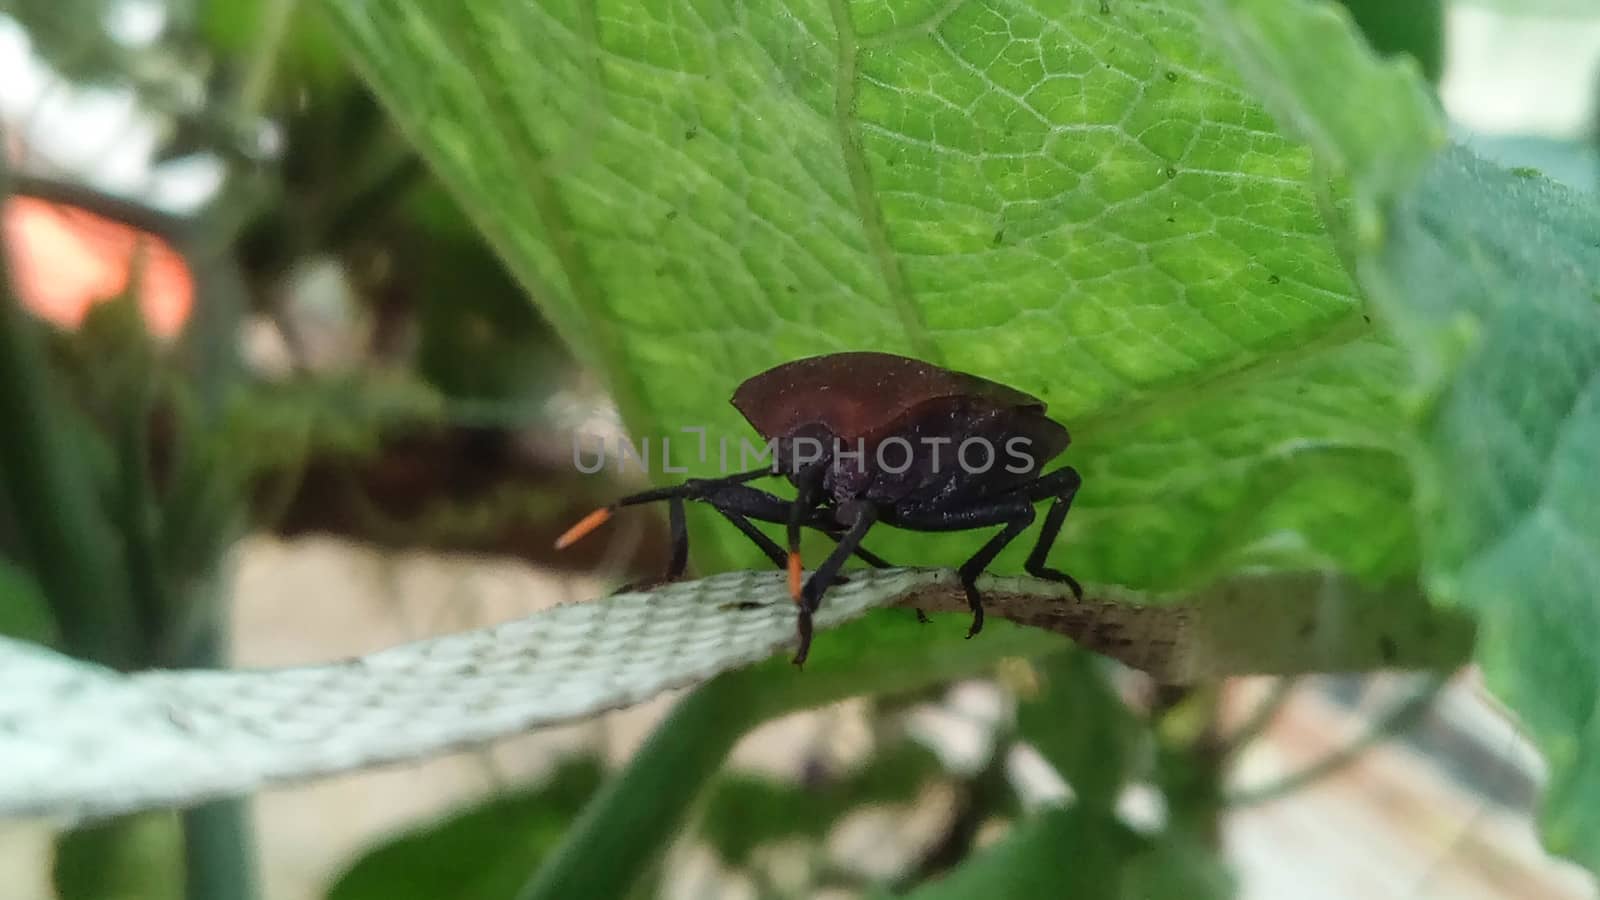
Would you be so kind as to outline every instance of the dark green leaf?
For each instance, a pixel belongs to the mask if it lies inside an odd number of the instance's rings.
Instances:
[[[897,804],[911,801],[928,778],[938,770],[937,760],[929,751],[914,742],[900,741],[873,755],[859,771],[848,773],[816,786],[788,784],[757,776],[737,774],[723,776],[710,792],[700,830],[728,865],[743,866],[755,847],[791,836],[824,837],[831,826],[854,808],[874,804]]]
[[[1365,37],[1375,50],[1384,55],[1409,54],[1418,64],[1429,82],[1438,83],[1443,71],[1444,19],[1443,0],[1340,0],[1350,11]]]
[[[340,877],[328,893],[329,900],[398,900],[448,897],[457,900],[506,900],[514,896],[529,870],[537,866],[563,836],[575,816],[600,784],[602,773],[598,760],[587,757],[563,763],[542,786],[512,792],[407,833],[367,852]]]
[[[1165,834],[1155,839],[1144,849],[1127,860],[1123,882],[1124,900],[1227,900],[1235,895],[1237,886],[1223,858],[1216,851],[1210,850],[1199,843],[1174,834]]]
[[[1468,606],[1480,615],[1478,657],[1492,686],[1520,715],[1553,768],[1543,818],[1548,846],[1600,872],[1600,721],[1592,714],[1600,697],[1600,482],[1593,464],[1600,439],[1600,216],[1593,203],[1548,181],[1499,169],[1459,150],[1442,158],[1393,220],[1393,236],[1370,272],[1374,296],[1417,354],[1419,383],[1425,393],[1417,421],[1426,450],[1420,461],[1419,512],[1428,542],[1427,583],[1435,599]]]
[[[0,635],[47,644],[53,644],[58,638],[56,626],[48,604],[34,579],[19,567],[0,559]]]
[[[307,89],[325,89],[339,85],[351,76],[323,19],[311,3],[288,2],[284,0],[229,0],[225,2],[206,2],[199,4],[199,22],[201,34],[220,55],[243,71],[260,64],[259,54],[270,51],[276,77],[270,87],[286,102]]]
[[[1009,900],[1096,900],[1100,898],[1125,898],[1126,861],[1139,850],[1140,840],[1114,818],[1075,806],[1053,809],[1020,824],[1000,842],[974,855],[968,862],[940,880],[908,894],[909,900],[966,900],[978,897],[1005,898]]]
[[[1037,670],[1041,680],[1035,697],[1025,697],[1018,707],[1018,729],[1056,768],[1074,790],[1078,802],[1095,811],[1112,811],[1124,782],[1130,758],[1141,735],[1140,726],[1108,682],[1104,660],[1092,654],[1074,649],[1055,654],[1040,662]]]
[[[106,821],[68,831],[57,837],[53,865],[54,884],[58,900],[183,900],[182,835],[177,817],[168,811]]]

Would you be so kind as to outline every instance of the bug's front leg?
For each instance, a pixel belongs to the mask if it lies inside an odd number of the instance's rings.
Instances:
[[[820,606],[824,592],[833,582],[844,562],[856,551],[865,535],[879,517],[879,509],[871,503],[860,503],[854,505],[852,523],[832,552],[803,586],[797,629],[800,643],[793,661],[798,666],[803,664],[809,652],[812,632],[812,616]]]

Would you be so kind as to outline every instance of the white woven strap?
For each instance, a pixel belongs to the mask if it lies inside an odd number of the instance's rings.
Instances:
[[[731,573],[551,609],[505,624],[412,643],[341,663],[293,668],[219,671],[158,671],[127,675],[76,661],[31,644],[0,638],[0,816],[45,815],[71,820],[198,802],[283,782],[426,756],[448,748],[595,715],[767,658],[794,641],[795,614],[781,571]],[[1424,604],[1358,588],[1333,576],[1286,573],[1235,579],[1180,605],[1115,589],[1094,588],[1088,601],[1071,601],[1061,585],[1028,578],[986,578],[979,581],[991,616],[1055,631],[1172,683],[1237,673],[1355,670],[1398,664],[1444,668],[1463,658],[1472,638],[1470,624],[1430,613]],[[832,588],[816,622],[820,631],[892,602],[937,612],[966,610],[965,597],[949,569],[851,571],[849,582]]]
[[[594,601],[562,605],[506,624],[403,645],[342,663],[292,668],[219,671],[159,671],[124,676],[17,640],[0,641],[0,815],[98,816],[182,804],[250,790],[266,783],[305,778],[428,755],[450,747],[581,718],[643,701],[669,689],[699,683],[720,672],[766,658],[794,639],[795,615],[781,572],[737,572]],[[838,625],[948,572],[890,570],[864,574],[830,590],[817,625]]]

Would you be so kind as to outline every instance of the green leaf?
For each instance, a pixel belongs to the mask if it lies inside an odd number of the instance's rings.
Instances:
[[[1415,87],[1372,59],[1324,41],[1312,52],[1305,44],[1238,45],[1239,52],[1285,84],[1283,119],[1315,136],[1318,149],[1343,154],[1359,193],[1387,199],[1384,239],[1358,260],[1363,283],[1411,359],[1417,513],[1424,540],[1424,583],[1435,601],[1466,606],[1479,616],[1477,656],[1492,686],[1520,715],[1551,765],[1552,779],[1542,815],[1546,845],[1600,872],[1600,722],[1593,714],[1600,696],[1600,481],[1594,477],[1594,448],[1600,440],[1600,216],[1591,200],[1526,171],[1503,170],[1457,148],[1432,157],[1417,181],[1399,180],[1393,160],[1427,159],[1431,143],[1413,127],[1396,130],[1381,141],[1349,124],[1372,111],[1389,122],[1414,105]],[[1316,90],[1296,73],[1313,71],[1334,90]],[[1285,7],[1284,17],[1306,16],[1305,7]]]
[[[1399,417],[1390,391],[1404,360],[1374,335],[1327,233],[1308,151],[1281,136],[1227,62],[1200,3],[1037,3],[1003,0],[889,6],[815,0],[776,7],[470,0],[449,4],[335,0],[329,6],[359,68],[565,339],[607,378],[634,434],[659,439],[690,425],[710,428],[711,460],[689,464],[697,474],[715,471],[717,440],[753,437],[726,401],[741,379],[792,357],[856,347],[906,352],[1037,392],[1072,429],[1084,487],[1056,557],[1079,578],[1149,588],[1186,588],[1248,566],[1336,566],[1373,578],[1415,573],[1415,545],[1405,519],[1409,476],[1392,440]],[[870,543],[896,563],[950,563],[972,553],[972,535],[906,537],[889,531]],[[695,550],[706,567],[763,562],[739,537],[697,520]],[[1014,571],[1029,548],[1018,542],[997,565]]]
[[[1349,11],[1373,49],[1384,55],[1408,54],[1414,59],[1429,82],[1437,85],[1443,70],[1444,18],[1444,0],[1339,0]]]
[[[1237,893],[1237,885],[1222,856],[1197,841],[1167,832],[1160,836],[1142,851],[1127,861],[1123,883],[1125,900],[1227,900]]]
[[[1441,158],[1394,220],[1394,235],[1370,273],[1374,296],[1414,349],[1425,399],[1417,421],[1427,451],[1420,461],[1418,507],[1427,542],[1426,584],[1436,600],[1467,605],[1479,614],[1478,658],[1491,685],[1520,715],[1553,769],[1542,818],[1549,847],[1600,872],[1600,721],[1592,714],[1600,697],[1600,486],[1593,463],[1600,440],[1600,242],[1600,215],[1591,201],[1541,178],[1509,173],[1459,150]]]
[[[1336,174],[1353,176],[1355,194],[1362,205],[1355,236],[1367,250],[1380,238],[1373,205],[1409,187],[1447,138],[1442,117],[1413,60],[1404,58],[1378,63],[1352,24],[1349,11],[1327,0],[1207,0],[1214,12],[1213,17],[1236,62],[1285,129],[1308,141],[1324,164]]]
[[[937,757],[915,742],[901,740],[873,754],[858,771],[843,774],[817,786],[789,784],[766,777],[738,774],[724,775],[710,792],[699,830],[727,864],[742,867],[757,847],[793,836],[821,837],[849,811],[864,805],[909,803],[926,781],[939,770]]]
[[[1140,848],[1137,837],[1112,817],[1075,807],[1051,809],[1035,819],[1022,822],[998,844],[980,852],[949,875],[908,895],[909,900],[963,900],[974,897],[1000,897],[1018,900],[1125,898],[1124,863]]]
[[[1121,900],[1224,900],[1234,895],[1233,881],[1222,860],[1197,842],[1169,833],[1146,838],[1136,835],[1109,813],[1076,806],[1054,809],[1019,823],[999,843],[977,853],[947,877],[907,894],[909,900],[963,900],[974,897],[1000,897],[1021,900],[1068,898],[1117,898]]]
[[[36,581],[21,568],[0,559],[0,636],[12,637],[52,645],[58,638],[57,627],[48,605]]]
[[[183,838],[176,815],[166,811],[114,819],[68,831],[57,837],[51,871],[58,900],[179,900],[185,895],[182,861]]]
[[[318,90],[325,92],[348,81],[350,76],[324,20],[315,14],[313,5],[292,0],[240,0],[227,3],[203,3],[197,8],[200,34],[224,60],[242,67],[260,64],[256,57],[263,52],[271,52],[278,77],[271,87],[283,102],[289,102],[299,91]]]
[[[1113,810],[1140,733],[1139,725],[1107,680],[1103,659],[1073,648],[1041,661],[1037,669],[1040,679],[1038,693],[1018,705],[1018,729],[1054,766],[1075,791],[1077,802],[1090,809],[1106,812]]]
[[[1600,188],[1600,148],[1593,140],[1568,137],[1554,137],[1532,134],[1463,134],[1462,138],[1468,147],[1481,156],[1504,167],[1536,170],[1545,176],[1577,190],[1593,192]]]
[[[513,896],[529,870],[551,851],[601,781],[601,764],[590,756],[564,762],[540,786],[511,792],[406,833],[366,852],[338,878],[328,894],[329,900],[373,900],[404,897],[449,897],[464,900],[504,900]]]

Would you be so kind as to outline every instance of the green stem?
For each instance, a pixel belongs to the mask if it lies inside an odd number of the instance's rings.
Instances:
[[[258,896],[253,849],[255,844],[248,800],[230,799],[207,803],[185,811],[181,816],[184,841],[184,896],[190,900],[255,900]]]
[[[52,896],[62,900],[103,900],[107,898],[137,898],[141,900],[182,900],[182,886],[177,853],[179,838],[177,817],[166,810],[125,816],[83,824],[63,832],[55,837],[51,863]]]
[[[748,678],[740,671],[712,680],[679,703],[636,755],[632,763],[588,803],[561,846],[518,895],[519,900],[625,896],[636,878],[652,865],[669,842],[700,789],[716,771],[748,725]]]
[[[1290,677],[1283,677],[1275,680],[1267,695],[1252,709],[1249,718],[1223,740],[1225,758],[1234,757],[1246,746],[1258,737],[1274,722],[1292,694],[1297,679]]]
[[[190,900],[255,900],[260,896],[254,851],[256,846],[248,798],[239,797],[211,802],[185,810],[181,816],[184,870],[184,896]],[[226,655],[224,636],[227,630],[226,604],[215,603],[203,630],[187,648],[178,666],[213,668],[224,665]],[[218,589],[211,598],[221,600],[226,594]],[[219,578],[218,584],[227,583]]]
[[[205,429],[215,428],[222,417],[229,394],[241,381],[244,370],[239,351],[241,326],[250,306],[249,290],[231,249],[232,241],[241,223],[228,217],[229,210],[213,205],[203,216],[202,232],[208,237],[188,234],[174,244],[187,260],[194,280],[194,296],[204,301],[196,303],[182,338],[191,385],[198,400],[201,420]],[[227,234],[230,245],[226,250],[215,243],[217,234]],[[230,191],[229,199],[237,195]]]
[[[1374,745],[1409,729],[1421,719],[1448,680],[1441,676],[1430,676],[1422,686],[1396,703],[1376,719],[1360,737],[1300,770],[1281,779],[1264,785],[1236,790],[1228,793],[1224,801],[1231,807],[1249,806],[1271,801],[1299,790],[1349,765]]]

